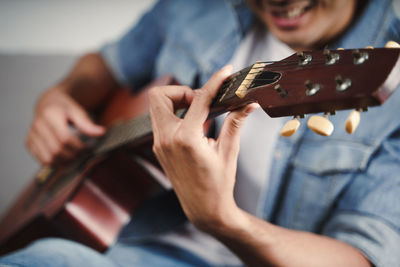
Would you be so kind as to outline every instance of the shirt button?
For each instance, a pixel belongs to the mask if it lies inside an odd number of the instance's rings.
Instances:
[[[274,157],[275,159],[279,159],[283,156],[282,155],[281,151],[277,150],[274,152]]]

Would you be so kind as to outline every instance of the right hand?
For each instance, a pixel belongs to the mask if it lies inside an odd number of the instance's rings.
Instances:
[[[69,95],[60,87],[54,87],[43,94],[39,100],[36,107],[33,121],[26,139],[26,145],[28,149],[39,162],[44,165],[48,165],[71,160],[80,151],[85,148],[85,144],[81,141],[76,132],[72,131],[70,124],[79,132],[87,136],[93,137],[102,136],[105,132],[105,128],[94,123],[90,118],[84,108]]]

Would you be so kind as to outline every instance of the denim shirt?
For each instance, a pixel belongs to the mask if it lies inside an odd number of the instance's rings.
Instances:
[[[368,112],[362,113],[360,126],[352,136],[345,133],[344,124],[349,111],[341,111],[330,118],[336,129],[330,137],[320,137],[303,125],[292,138],[278,138],[268,183],[258,207],[260,217],[283,227],[326,235],[355,246],[376,266],[400,266],[400,122],[397,112],[400,102],[400,90],[396,90],[383,106],[370,108]],[[118,80],[136,90],[155,78],[170,73],[181,83],[191,86],[204,84],[212,74],[229,61],[254,20],[253,15],[241,0],[199,0],[195,1],[177,0],[162,0],[157,3],[138,23],[118,41],[104,46],[101,53]],[[371,0],[360,16],[330,48],[356,48],[368,46],[382,47],[389,40],[400,41],[400,0]]]

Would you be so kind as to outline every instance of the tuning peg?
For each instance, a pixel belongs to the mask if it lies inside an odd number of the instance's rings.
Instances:
[[[365,49],[374,49],[374,47],[372,46],[366,46]]]
[[[337,50],[344,50],[344,48],[337,48]]]
[[[310,117],[307,123],[307,126],[314,132],[320,135],[326,136],[330,136],[333,132],[334,128],[333,124],[328,120],[329,113],[326,113],[324,116],[314,115]]]
[[[297,130],[298,129],[300,125],[300,121],[298,120],[299,116],[296,116],[296,117],[289,121],[285,123],[285,124],[280,132],[281,136],[288,137],[292,136]]]
[[[385,46],[385,48],[400,48],[400,44],[394,41],[388,41]]]
[[[347,132],[347,133],[352,134],[357,128],[359,124],[360,120],[360,110],[353,110],[348,117],[345,123],[345,128]]]

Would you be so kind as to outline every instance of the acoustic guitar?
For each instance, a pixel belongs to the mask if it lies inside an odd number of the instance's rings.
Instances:
[[[0,223],[0,255],[19,248],[38,238],[50,236],[57,236],[72,239],[87,245],[99,251],[104,251],[115,242],[120,230],[130,219],[130,214],[147,198],[164,190],[170,190],[171,186],[151,151],[152,141],[152,133],[150,119],[146,113],[148,100],[146,90],[137,95],[132,95],[126,90],[122,90],[115,95],[99,118],[99,122],[109,127],[107,133],[93,143],[90,150],[82,153],[76,160],[62,166],[44,166],[15,202],[5,214]],[[210,108],[210,119],[225,112],[237,109],[251,102],[258,102],[267,114],[272,117],[292,116],[299,117],[313,113],[333,113],[337,110],[349,109],[364,110],[371,106],[381,105],[388,99],[400,82],[400,49],[376,48],[368,49],[310,51],[301,52],[277,62],[258,62],[228,77],[221,86]],[[162,77],[150,86],[175,83],[171,77]]]

